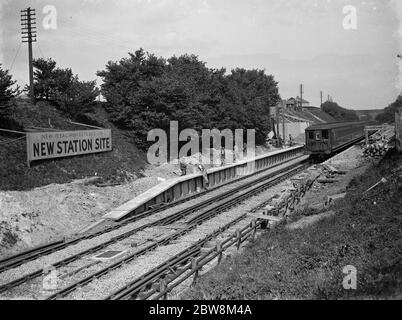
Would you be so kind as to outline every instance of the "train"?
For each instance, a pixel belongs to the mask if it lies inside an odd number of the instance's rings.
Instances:
[[[343,122],[319,124],[315,124],[310,126],[305,129],[305,141],[306,153],[315,156],[328,156],[342,150],[347,147],[352,145],[365,137],[364,127],[371,123],[370,121],[365,121],[363,122]]]

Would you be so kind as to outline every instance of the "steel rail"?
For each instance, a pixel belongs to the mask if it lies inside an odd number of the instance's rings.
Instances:
[[[76,290],[76,288],[81,287],[123,265],[130,262],[137,257],[152,250],[161,245],[167,244],[174,240],[175,240],[191,231],[204,221],[209,219],[220,212],[219,208],[222,204],[218,204],[206,211],[198,218],[196,222],[189,225],[184,229],[179,231],[148,246],[118,261],[113,264],[98,271],[91,275],[84,278],[69,286],[46,298],[48,300],[53,300],[67,295]],[[268,188],[272,185],[281,181],[291,175],[295,174],[295,172],[305,168],[305,164],[290,168],[286,168],[285,173],[281,172],[277,177],[268,179],[269,181],[262,185],[256,187],[252,187],[252,190],[246,191],[247,195],[254,193],[263,191],[263,187]],[[234,206],[234,200],[238,203],[236,199],[231,199],[226,202],[232,202]],[[243,199],[247,197],[244,195]],[[217,232],[222,232],[218,230]]]
[[[240,201],[237,197],[230,197],[232,195],[250,187],[254,184],[262,181],[272,179],[272,175],[277,175],[287,171],[290,167],[285,167],[271,174],[269,174],[247,183],[237,189],[233,189],[212,198],[208,199],[204,202],[197,204],[178,212],[172,214],[159,220],[149,223],[126,232],[98,245],[94,246],[79,253],[59,261],[53,264],[54,267],[61,267],[79,259],[86,255],[94,253],[108,246],[131,236],[135,233],[150,227],[169,224],[175,222],[192,213],[210,204],[229,197],[230,199],[225,202],[219,202],[220,207],[221,206],[226,204],[226,208],[230,207],[230,202],[233,202],[232,206]],[[10,289],[42,275],[44,270],[42,268],[27,275],[0,286],[0,294]],[[157,246],[173,240],[181,235],[184,231],[179,231],[176,235],[170,236],[169,239],[163,239],[144,249],[141,254],[153,249]],[[217,205],[202,213],[204,216],[209,217],[220,212]],[[244,194],[241,195],[243,199],[253,192],[257,188],[253,187],[246,195]],[[289,170],[294,172],[294,166]],[[198,221],[203,221],[206,219],[201,219]],[[299,162],[306,162],[303,160]],[[268,184],[269,182],[264,183]]]
[[[105,300],[114,300],[127,299],[127,297],[135,297],[142,291],[146,290],[154,284],[156,280],[162,277],[172,269],[175,271],[181,266],[186,264],[191,259],[199,254],[203,245],[214,238],[221,233],[242,220],[247,216],[244,213],[243,215],[230,222],[190,247],[184,250],[172,258],[156,267],[113,293],[105,298]]]
[[[1,260],[0,261],[0,273],[19,266],[25,263],[36,259],[42,256],[47,255],[60,250],[84,240],[87,240],[118,229],[130,223],[136,222],[141,219],[191,200],[195,199],[225,186],[236,183],[253,176],[257,175],[303,156],[303,154],[282,162],[274,164],[274,165],[255,172],[249,175],[238,178],[193,195],[157,207],[143,212],[133,217],[128,218],[114,225],[94,233],[87,234],[66,240],[67,239],[60,240],[39,246]],[[0,293],[2,292],[0,286]]]
[[[153,300],[157,300],[164,296],[170,291],[174,288],[181,284],[190,277],[199,271],[192,268],[192,264],[188,264],[181,271],[170,278],[170,283],[161,293],[158,289],[153,289],[140,298],[143,300],[146,300],[156,294]],[[235,235],[232,234],[221,243],[221,248],[218,252],[216,248],[212,249],[197,258],[197,264],[202,264],[202,266],[212,261],[222,253],[232,246],[238,242],[238,240]],[[254,228],[258,227],[261,223],[261,220],[256,221],[256,226],[251,227],[250,225],[245,226],[244,228],[240,230],[240,234],[241,242],[245,242],[252,233]],[[120,299],[123,300],[128,300],[133,299],[133,294],[129,292],[122,295]],[[155,279],[156,281],[160,279]],[[192,257],[195,258],[196,256]]]
[[[123,297],[128,295],[132,296],[137,295],[144,287],[152,285],[155,281],[163,276],[165,272],[171,268],[175,269],[172,265],[172,261],[179,261],[182,265],[183,259],[182,255],[188,260],[187,258],[191,258],[195,256],[187,257],[186,253],[198,245],[197,244],[185,250],[166,262],[160,265],[146,274],[108,296],[106,299],[109,300],[121,299]],[[261,185],[256,187],[248,192],[247,191],[248,196],[252,190],[254,194],[260,192],[274,184],[278,183],[278,180],[282,181],[300,170],[306,166],[299,166],[291,170],[267,183],[269,185]],[[272,200],[270,199],[250,210],[249,212],[254,212],[262,208]],[[235,220],[230,222],[228,225],[234,224],[245,218],[248,215],[244,214]],[[208,241],[225,230],[220,229],[211,234],[212,237],[208,237]],[[198,225],[201,221],[200,216],[199,218],[194,220],[192,225]],[[223,229],[227,229],[225,224]],[[225,240],[222,244],[223,246],[226,242]],[[144,283],[144,278],[148,281]]]

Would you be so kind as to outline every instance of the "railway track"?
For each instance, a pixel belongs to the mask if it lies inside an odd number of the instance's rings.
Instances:
[[[55,252],[61,250],[78,243],[81,241],[91,239],[101,235],[118,229],[129,224],[140,220],[162,211],[200,197],[223,187],[240,182],[253,176],[258,175],[290,161],[291,161],[304,156],[300,155],[300,156],[281,163],[276,164],[270,167],[236,179],[190,196],[168,203],[158,206],[132,217],[128,218],[108,227],[93,233],[85,234],[68,239],[66,238],[42,245],[0,260],[0,273],[19,266],[27,262],[32,261],[41,257]],[[202,203],[198,207],[199,209],[206,206],[222,197],[222,195]],[[2,292],[2,288],[0,286],[0,293]]]
[[[180,253],[169,260],[163,263],[130,283],[122,288],[121,288],[104,299],[107,300],[123,300],[136,299],[140,293],[152,288],[155,283],[162,278],[166,277],[170,273],[175,273],[192,259],[200,255],[202,247],[209,241],[213,239],[223,232],[242,220],[246,217],[246,213],[240,217],[230,222],[216,231]]]
[[[243,191],[236,190],[236,192],[231,191],[232,195],[231,196],[225,195],[226,199],[223,199],[209,208],[207,208],[188,221],[187,222],[187,227],[172,234],[162,239],[157,241],[146,247],[86,277],[68,286],[47,298],[50,300],[61,298],[86,285],[92,281],[106,275],[110,272],[117,269],[126,264],[132,261],[136,258],[154,249],[159,246],[168,244],[172,241],[177,239],[195,229],[198,225],[237,204],[242,202],[246,199],[263,191],[283,181],[299,172],[303,171],[308,165],[304,163],[293,167],[281,170],[273,177],[262,179],[256,184]],[[222,232],[222,228],[211,235],[204,239],[202,243],[205,243],[218,234]],[[178,221],[179,217],[168,217],[164,222],[168,224]],[[256,210],[265,204],[263,204],[254,210]],[[244,218],[246,214],[241,217]]]
[[[159,265],[133,281],[117,290],[105,298],[105,300],[122,300],[147,299],[151,298],[155,300],[162,298],[166,299],[168,293],[192,276],[196,274],[201,268],[211,262],[216,258],[220,261],[224,251],[237,243],[238,249],[242,243],[250,237],[254,238],[257,228],[264,224],[263,220],[254,218],[252,222],[230,234],[225,240],[221,241],[217,244],[205,252],[201,250],[206,242],[211,240],[218,234],[234,225],[247,217],[247,213],[231,221],[220,229],[204,239],[187,248],[169,260]],[[262,209],[271,202],[272,198],[247,211],[251,213]],[[304,194],[307,189],[311,188],[314,181],[313,179],[304,188],[301,194],[297,193],[299,196]],[[286,207],[285,211],[279,214],[280,216],[286,212]],[[283,202],[281,206],[287,207]]]

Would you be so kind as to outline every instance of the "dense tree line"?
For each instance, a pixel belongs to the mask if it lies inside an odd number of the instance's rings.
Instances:
[[[102,93],[106,99],[111,119],[123,127],[134,130],[138,146],[145,148],[149,145],[146,140],[148,131],[155,128],[160,128],[168,131],[170,121],[175,120],[179,122],[179,131],[186,128],[201,129],[256,129],[256,143],[263,143],[270,129],[269,112],[269,106],[273,106],[279,101],[278,86],[272,75],[266,75],[263,70],[254,70],[236,69],[227,74],[225,69],[210,69],[194,55],[188,55],[176,56],[166,59],[147,53],[141,49],[117,62],[109,62],[104,70],[97,73],[103,80]]]
[[[179,130],[190,128],[198,130],[205,129],[256,129],[256,143],[263,143],[270,128],[269,107],[276,105],[280,98],[278,91],[278,84],[271,75],[266,75],[264,70],[247,70],[239,68],[227,73],[225,69],[210,69],[194,55],[183,55],[166,59],[147,53],[141,49],[117,62],[108,62],[104,70],[97,73],[103,80],[102,93],[107,102],[106,107],[112,121],[124,128],[134,130],[137,145],[145,149],[151,143],[147,143],[147,134],[151,129],[160,128],[169,131],[170,121],[179,121]],[[35,59],[33,63],[34,67],[34,90],[36,100],[46,100],[75,118],[82,113],[90,110],[99,93],[95,81],[80,81],[70,68],[59,68],[53,59]],[[5,105],[17,92],[15,84],[8,72],[0,68],[0,105]]]
[[[359,121],[359,117],[358,116],[354,110],[347,109],[340,106],[335,102],[329,101],[325,101],[327,102],[323,103],[321,108],[322,110],[330,115],[338,121],[342,122],[343,121],[347,122],[350,121]]]
[[[399,95],[395,101],[387,107],[384,109],[383,113],[377,115],[375,119],[376,120],[381,124],[386,123],[393,123],[395,120],[395,113],[397,108],[402,108],[402,95]]]
[[[51,59],[44,60],[46,59],[39,58],[33,60],[34,72],[34,91],[36,99],[48,101],[57,106],[58,108],[74,117],[84,112],[89,111],[92,107],[94,102],[99,94],[95,81],[80,81],[77,75],[74,75],[71,69],[69,68],[64,69],[56,67],[56,62]]]

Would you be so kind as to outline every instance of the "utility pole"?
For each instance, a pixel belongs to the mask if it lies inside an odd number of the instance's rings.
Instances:
[[[320,108],[322,108],[323,100],[323,91],[320,91]]]
[[[282,129],[283,135],[283,144],[285,144],[286,137],[285,136],[285,113],[283,109],[282,110],[282,123],[283,129],[282,127],[283,131]]]
[[[33,76],[33,64],[32,59],[33,61],[32,48],[32,42],[36,42],[36,25],[35,10],[29,7],[26,9],[21,11],[22,43],[28,43],[29,70],[29,83],[30,93],[29,93],[31,101],[34,105],[35,101],[34,91]]]
[[[302,111],[303,103],[303,84],[300,84],[300,111]]]
[[[280,142],[279,137],[279,104],[277,104],[276,107],[276,125],[277,127],[276,132],[277,144],[277,148],[279,145],[279,140]]]

